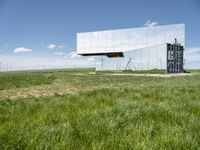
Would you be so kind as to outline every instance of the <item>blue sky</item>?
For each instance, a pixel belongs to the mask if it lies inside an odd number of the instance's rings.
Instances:
[[[72,67],[93,66],[95,61],[91,58],[84,58],[77,56],[75,52],[76,48],[76,32],[82,32],[109,29],[114,29],[132,27],[140,27],[147,23],[150,25],[160,25],[182,23],[186,24],[186,52],[185,50],[186,64],[186,68],[200,68],[200,0],[0,0],[0,62],[16,68],[40,68],[61,66]]]

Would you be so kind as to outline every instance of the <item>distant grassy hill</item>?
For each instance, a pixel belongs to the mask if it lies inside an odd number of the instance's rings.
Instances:
[[[122,76],[106,76],[102,73],[94,74],[94,69],[61,69],[57,70],[32,71],[20,72],[0,73],[0,150],[9,149],[198,149],[200,145],[200,70],[190,70],[194,76],[163,78],[158,77]]]

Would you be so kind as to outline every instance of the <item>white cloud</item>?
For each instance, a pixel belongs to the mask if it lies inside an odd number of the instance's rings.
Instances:
[[[189,54],[195,54],[200,53],[200,47],[193,47],[191,48],[186,48],[186,53]]]
[[[28,52],[32,52],[33,50],[28,48],[20,47],[16,48],[14,50],[15,53],[21,53]]]
[[[93,57],[89,57],[87,60],[87,61],[92,62],[96,61],[95,60]]]
[[[67,54],[64,52],[56,52],[52,54],[59,56],[63,56]]]
[[[67,59],[67,58],[74,59],[83,57],[79,55],[74,51],[72,52],[71,52],[65,55],[67,56],[63,57]]]
[[[61,52],[57,52],[53,53],[53,55],[62,56],[64,56],[65,59],[74,59],[82,57],[83,56],[78,55],[75,51],[67,53],[65,52],[59,51]]]
[[[62,57],[57,57],[53,55],[48,56],[42,55],[44,56],[33,56],[27,55],[29,56],[19,55],[0,55],[0,59],[2,63],[7,65],[12,66],[12,70],[32,69],[37,69],[56,68],[74,68],[79,67],[77,68],[84,67],[95,67],[95,62],[93,61],[87,61],[88,57],[75,57],[77,58],[71,57],[66,58]],[[72,54],[68,53],[67,56],[69,56]],[[25,62],[27,63],[24,63]]]
[[[193,47],[189,48],[186,48],[185,53],[185,57],[186,61],[190,62],[195,61],[196,61],[200,62],[200,47]]]
[[[58,45],[54,44],[50,44],[46,47],[49,49],[61,49],[65,47],[64,45]]]
[[[54,44],[50,44],[46,47],[49,49],[55,49],[57,46]]]
[[[34,56],[27,55],[29,56],[19,55],[0,55],[0,59],[3,64],[7,64],[16,70],[25,69],[33,69],[58,68],[72,68],[79,67],[77,68],[84,67],[95,67],[95,66],[98,62],[95,61],[95,57],[89,57],[77,55],[76,51],[70,52],[58,51],[52,54],[55,54],[53,55]],[[193,47],[189,48],[186,48],[184,54],[185,59],[186,57],[186,67],[189,68],[199,68],[200,66],[200,47]],[[60,57],[57,56],[59,55]]]
[[[150,20],[149,20],[145,22],[144,26],[147,27],[152,27],[158,25],[158,23],[156,22],[154,22]]]

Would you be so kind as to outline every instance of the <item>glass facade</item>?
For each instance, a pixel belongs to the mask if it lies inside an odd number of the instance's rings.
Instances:
[[[183,46],[185,46],[185,24],[176,24],[174,25],[169,25],[150,27],[134,28],[115,30],[99,31],[95,32],[77,33],[77,53],[84,56],[91,55],[96,56],[96,70],[138,70],[161,69],[167,69],[167,43],[174,43],[175,38]],[[119,52],[123,53],[123,57],[106,57],[111,53],[117,53]]]
[[[106,56],[100,56],[96,57],[96,69],[97,71],[104,70],[141,70],[160,69],[167,69],[167,46],[166,44],[162,44],[160,45],[154,46],[140,49],[129,51],[124,52],[124,57],[116,57],[110,58]]]
[[[140,49],[146,47],[168,43],[174,43],[174,39],[176,38],[181,45],[185,46],[185,25],[183,24],[178,24],[174,25],[170,25],[160,26],[150,27],[134,28],[115,30],[101,31],[93,32],[81,33],[77,33],[77,53],[80,54],[94,54],[103,53],[122,52],[130,50]]]

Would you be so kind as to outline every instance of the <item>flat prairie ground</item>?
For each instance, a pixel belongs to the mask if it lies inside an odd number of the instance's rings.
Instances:
[[[9,149],[83,149],[146,149],[200,149],[200,70],[190,70],[192,74],[185,76],[173,76],[164,78],[160,76],[148,76],[130,75],[133,73],[109,73],[96,72],[92,69],[62,69],[58,70],[29,71],[15,72],[8,72],[0,73],[0,150]],[[155,73],[153,70],[149,72],[135,72],[138,74]],[[158,74],[165,74],[161,70]]]

